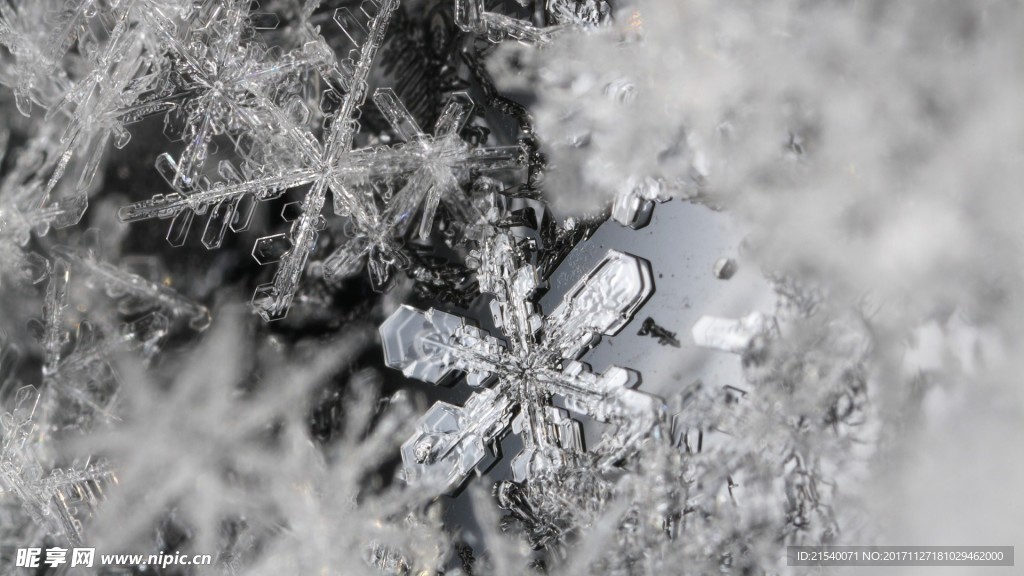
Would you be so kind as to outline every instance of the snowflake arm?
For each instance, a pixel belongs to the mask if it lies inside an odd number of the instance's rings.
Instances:
[[[107,262],[98,259],[94,253],[86,249],[66,246],[56,247],[54,251],[84,273],[102,284],[110,295],[116,297],[131,296],[164,310],[176,317],[182,317],[188,320],[189,326],[195,330],[205,330],[209,325],[211,320],[209,310],[204,306],[182,295],[168,287],[123,270]]]

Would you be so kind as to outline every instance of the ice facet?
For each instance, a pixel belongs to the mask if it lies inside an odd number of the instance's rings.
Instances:
[[[438,401],[419,421],[417,433],[402,445],[406,481],[412,483],[429,480],[440,481],[447,490],[457,490],[469,475],[476,471],[483,472],[493,464],[498,450],[496,443],[512,416],[513,407],[509,399],[488,388],[472,395],[462,408]]]
[[[727,319],[708,316],[702,316],[694,325],[691,332],[695,343],[699,346],[738,354],[748,352],[757,337],[768,334],[773,328],[772,320],[759,312],[755,312],[741,319]]]
[[[288,251],[289,245],[287,235],[282,233],[275,235],[263,237],[258,239],[255,244],[252,253],[253,258],[261,265],[266,265],[279,262],[284,254]]]

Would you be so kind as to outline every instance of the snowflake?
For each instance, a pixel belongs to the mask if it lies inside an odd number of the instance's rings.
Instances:
[[[160,57],[153,56],[161,52],[161,46],[152,40],[154,35],[147,35],[142,30],[153,30],[153,13],[184,13],[185,9],[168,2],[156,9],[149,0],[133,0],[110,8],[106,17],[96,19],[103,28],[105,42],[88,50],[83,49],[85,74],[70,85],[61,98],[48,108],[46,117],[49,121],[64,115],[68,122],[59,139],[60,161],[47,185],[47,193],[54,188],[77,149],[83,149],[85,160],[74,194],[84,200],[101,165],[101,159],[111,139],[117,149],[123,149],[132,138],[127,126],[152,115],[173,109],[177,104],[169,95],[170,91]]]
[[[23,2],[16,6],[9,0],[4,0],[0,5],[0,42],[15,59],[13,73],[3,82],[14,87],[17,110],[26,117],[30,115],[33,102],[45,105],[53,100],[55,94],[62,94],[71,83],[61,61],[80,34],[89,31],[83,24],[89,11],[95,11],[94,0],[83,0],[67,2],[60,0],[42,0],[38,2]]]
[[[17,391],[12,411],[0,415],[0,487],[19,501],[34,523],[50,534],[61,535],[73,546],[82,545],[82,521],[90,516],[100,501],[106,487],[118,481],[108,465],[88,463],[66,469],[52,467],[48,473],[44,472],[49,459],[41,454],[39,439],[41,426],[35,422],[36,408],[39,401],[39,393],[34,387],[26,386]]]
[[[72,340],[67,329],[67,314],[70,271],[67,261],[59,257],[54,259],[46,292],[42,319],[29,322],[29,328],[34,330],[43,350],[43,362],[42,371],[45,411],[51,421],[62,415],[75,422],[81,417],[79,407],[85,407],[107,421],[116,419],[111,410],[116,400],[118,383],[115,373],[107,359],[124,352],[141,349],[145,358],[156,353],[160,340],[169,332],[169,320],[159,312],[152,312],[120,326],[118,330],[103,334],[88,321],[80,319],[70,352],[67,347]],[[59,406],[58,400],[68,400],[79,406],[70,408]]]
[[[34,232],[38,237],[47,234],[51,228],[66,228],[79,222],[87,206],[87,198],[83,195],[73,195],[50,203],[46,175],[56,172],[61,161],[53,127],[44,127],[30,139],[26,146],[19,150],[13,164],[0,181],[0,270],[12,277],[20,284],[37,284],[44,280],[49,270],[48,264],[43,256],[26,248]],[[6,130],[0,129],[0,147],[4,148],[9,135]],[[3,156],[0,152],[0,162]]]
[[[296,124],[286,112],[264,98],[260,110],[282,133],[282,147],[291,147],[297,151],[284,159],[299,159],[292,167],[278,157],[268,166],[255,167],[249,163],[241,175],[230,164],[222,163],[220,171],[227,180],[208,187],[199,181],[186,181],[176,175],[187,172],[165,155],[162,172],[176,192],[122,208],[118,216],[124,221],[173,217],[168,238],[174,246],[183,244],[194,214],[211,213],[203,237],[208,248],[217,247],[229,227],[237,231],[247,227],[256,202],[278,197],[291,187],[310,185],[303,201],[295,206],[298,213],[289,233],[263,237],[257,241],[253,255],[262,264],[281,262],[272,282],[258,287],[252,303],[265,320],[283,319],[294,296],[309,256],[325,223],[321,212],[334,177],[345,163],[359,129],[358,112],[366,97],[369,73],[392,12],[397,8],[398,0],[364,0],[360,12],[369,17],[368,28],[354,18],[347,9],[338,9],[334,18],[357,47],[348,58],[341,62],[344,73],[342,88],[348,89],[338,111],[329,116],[321,144],[303,127]],[[364,214],[368,209],[368,200],[335,187],[335,202],[358,214]],[[258,96],[257,91],[247,91],[250,96]]]
[[[109,486],[118,482],[113,470],[105,464],[91,464],[88,458],[83,465],[55,466],[56,459],[45,448],[55,445],[47,439],[64,432],[65,423],[72,423],[67,429],[73,432],[83,429],[83,408],[109,421],[114,419],[110,409],[116,395],[116,375],[107,360],[112,356],[141,346],[147,355],[155,352],[157,342],[168,332],[168,321],[161,313],[153,312],[121,325],[119,330],[103,334],[87,321],[80,320],[73,345],[67,331],[70,266],[64,258],[56,257],[53,262],[44,300],[42,318],[28,323],[40,342],[43,354],[41,392],[32,386],[21,387],[13,398],[13,408],[0,418],[0,480],[8,499],[16,498],[34,526],[48,534],[61,535],[69,544],[80,545],[83,541],[82,521],[92,516]],[[18,358],[14,347],[0,346],[0,383]],[[136,289],[141,279],[104,264],[110,272],[124,279],[134,279]],[[81,276],[87,280],[90,273],[86,270]],[[126,289],[119,289],[119,295],[124,296]]]
[[[373,371],[365,371],[353,377],[343,401],[345,425],[326,447],[315,445],[307,435],[308,428],[294,428],[269,490],[282,513],[282,524],[287,527],[270,540],[265,553],[245,573],[254,576],[266,574],[299,573],[331,574],[434,573],[441,567],[445,542],[437,507],[426,506],[436,496],[429,489],[404,486],[397,482],[375,487],[375,479],[412,426],[413,407],[403,393],[385,400],[377,396],[380,377]]]
[[[211,2],[192,19],[192,27],[183,38],[167,37],[166,42],[175,66],[176,92],[168,98],[186,100],[168,116],[168,127],[174,124],[173,116],[183,117],[185,127],[182,134],[186,147],[173,167],[174,173],[169,182],[177,190],[190,190],[195,187],[215,136],[221,134],[255,133],[257,138],[269,136],[263,121],[266,107],[275,105],[266,94],[290,94],[295,72],[322,64],[322,52],[316,42],[281,56],[269,49],[253,35],[254,30],[263,27],[276,27],[276,17],[250,12],[250,1]],[[170,159],[166,154],[157,163],[166,165]]]
[[[185,319],[193,330],[200,331],[205,330],[211,322],[211,315],[207,307],[181,294],[165,284],[154,281],[120,268],[99,258],[97,254],[98,239],[96,234],[90,234],[88,230],[81,246],[57,246],[52,250],[58,257],[66,261],[90,281],[103,287],[108,296],[122,301],[124,308],[134,311],[145,311],[155,308],[166,312],[172,317]]]
[[[182,170],[167,156],[162,172],[177,192],[123,207],[118,216],[126,222],[155,218],[173,218],[168,237],[174,245],[182,245],[194,215],[209,213],[202,240],[209,249],[219,246],[228,229],[240,231],[247,227],[257,203],[281,196],[287,189],[309,186],[304,200],[286,205],[282,215],[293,223],[289,232],[260,237],[254,246],[253,257],[262,265],[281,262],[272,282],[258,287],[252,302],[264,320],[282,319],[288,310],[310,254],[327,223],[321,214],[328,190],[332,191],[335,214],[349,218],[353,237],[324,260],[324,274],[329,279],[341,279],[359,271],[364,258],[369,262],[370,280],[376,290],[384,290],[394,269],[409,261],[402,251],[402,238],[417,211],[423,206],[419,235],[428,235],[438,204],[443,201],[466,221],[474,218],[456,194],[469,174],[519,167],[525,161],[520,146],[471,147],[457,136],[469,116],[472,104],[464,93],[455,94],[440,116],[432,137],[423,133],[390,89],[378,89],[375,99],[406,144],[351,150],[360,123],[355,119],[366,95],[368,76],[390,16],[398,3],[367,0],[360,12],[371,16],[368,30],[346,9],[339,9],[334,18],[358,47],[358,62],[343,61],[345,95],[320,140],[270,101],[261,108],[269,122],[281,129],[283,145],[267,144],[283,156],[265,154],[266,163],[245,162],[241,171],[223,161],[219,172],[226,180],[212,185],[197,183],[197,189],[185,189],[174,177]],[[391,197],[383,197],[374,186],[375,182],[388,184],[405,178],[406,184]],[[329,91],[324,100],[329,104],[335,95]]]
[[[363,165],[370,168],[369,177],[384,181],[407,176],[406,183],[390,200],[380,214],[369,212],[353,219],[356,237],[341,246],[324,260],[324,275],[329,279],[343,278],[357,272],[364,257],[368,256],[371,283],[380,290],[388,283],[393,268],[407,265],[408,261],[395,239],[404,235],[417,212],[422,212],[416,234],[422,239],[428,239],[435,221],[438,207],[442,202],[459,221],[466,223],[474,222],[480,217],[462,192],[461,184],[472,174],[517,168],[525,163],[525,154],[520,146],[472,147],[458,136],[468,119],[473,105],[468,95],[463,92],[453,94],[436,121],[432,137],[425,134],[392,89],[384,88],[375,91],[374,100],[395,132],[407,144],[378,150],[374,154],[386,158],[387,162],[373,161]],[[347,178],[350,182],[359,182],[350,168]],[[355,215],[342,206],[335,209],[338,213]]]
[[[97,429],[76,443],[81,453],[106,455],[117,469],[119,484],[95,518],[96,533],[104,534],[112,545],[126,545],[163,521],[173,509],[176,521],[193,534],[196,551],[218,551],[217,538],[225,524],[250,514],[261,519],[272,504],[268,483],[278,473],[291,473],[281,469],[283,442],[294,426],[301,426],[305,414],[303,398],[358,353],[366,339],[364,330],[353,329],[346,337],[313,349],[309,355],[298,349],[288,352],[303,359],[294,363],[268,346],[254,356],[247,355],[246,338],[237,314],[219,314],[217,327],[200,347],[163,371],[143,372],[137,365],[123,364],[119,367],[132,380],[132,386],[126,387],[118,421],[106,429]]]
[[[620,426],[616,434],[607,438],[608,465],[622,457],[637,439],[643,437],[657,419],[661,403],[658,398],[632,389],[634,376],[624,368],[612,367],[597,375],[578,360],[601,336],[617,333],[652,294],[654,288],[648,261],[613,250],[570,290],[557,308],[544,318],[537,312],[532,301],[541,282],[536,268],[526,261],[525,246],[509,233],[500,231],[483,239],[480,249],[473,253],[482,292],[493,294],[492,312],[496,326],[502,330],[506,343],[467,323],[465,319],[434,309],[425,312],[408,306],[400,307],[381,327],[386,363],[413,378],[439,384],[459,370],[467,373],[467,384],[479,389],[461,408],[439,401],[421,419],[418,432],[402,446],[407,481],[414,482],[435,474],[445,477],[448,490],[458,489],[474,469],[485,470],[493,461],[497,442],[511,431],[521,437],[525,447],[512,461],[513,477],[521,482],[541,471],[560,468],[583,452],[581,425],[569,416],[569,411]],[[568,410],[556,407],[552,398],[559,397]]]

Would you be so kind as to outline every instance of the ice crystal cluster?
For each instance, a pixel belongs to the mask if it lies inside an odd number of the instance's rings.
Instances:
[[[1011,545],[1022,537],[1024,465],[1014,450],[1024,431],[1024,400],[1019,383],[1024,253],[1022,181],[1024,8],[1009,0],[958,2],[632,0],[0,0],[0,573],[421,575],[801,573],[785,564],[787,544]],[[18,549],[94,547],[99,554],[210,554],[211,566],[15,566]]]

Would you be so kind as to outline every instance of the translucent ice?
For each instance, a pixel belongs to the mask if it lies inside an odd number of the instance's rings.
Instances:
[[[419,432],[402,447],[408,481],[432,474],[445,476],[449,490],[458,489],[473,470],[485,470],[493,461],[494,443],[511,431],[523,439],[524,449],[512,462],[516,480],[526,480],[539,469],[563,466],[574,453],[582,453],[579,425],[563,410],[550,405],[553,395],[562,398],[568,410],[604,422],[611,422],[640,435],[656,423],[660,402],[657,398],[631,389],[632,379],[627,371],[613,366],[598,376],[577,360],[602,336],[618,332],[654,291],[648,262],[613,250],[566,294],[561,304],[546,318],[537,313],[532,301],[539,282],[536,269],[524,262],[523,248],[508,233],[498,233],[485,239],[475,257],[481,289],[495,296],[492,308],[495,323],[503,332],[507,345],[455,316],[437,310],[421,311],[408,307],[399,308],[381,327],[386,363],[416,378],[439,384],[456,371],[466,372],[468,384],[482,388],[461,408],[445,404],[436,404],[420,423]]]

